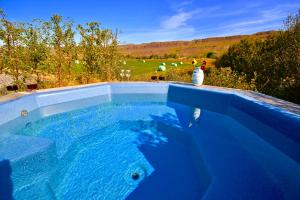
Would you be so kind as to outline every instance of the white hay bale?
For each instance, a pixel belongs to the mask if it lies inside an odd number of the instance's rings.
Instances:
[[[159,65],[157,71],[166,71],[166,66],[162,65]]]

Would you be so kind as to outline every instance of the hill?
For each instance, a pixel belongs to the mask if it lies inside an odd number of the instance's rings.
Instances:
[[[125,55],[132,57],[148,57],[152,55],[162,56],[166,54],[175,54],[181,57],[202,57],[209,52],[214,52],[216,56],[220,55],[228,49],[230,45],[238,42],[243,39],[250,38],[264,39],[275,31],[268,31],[266,32],[261,32],[251,35],[239,35],[223,37],[218,37],[202,39],[198,39],[190,41],[182,41],[160,42],[156,42],[140,44],[129,44],[120,46],[121,52]]]

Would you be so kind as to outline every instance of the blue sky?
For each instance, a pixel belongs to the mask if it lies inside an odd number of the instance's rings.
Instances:
[[[213,0],[150,0],[146,1],[138,0],[104,0],[106,1],[97,0],[0,0],[0,8],[4,9],[9,19],[17,21],[30,21],[35,18],[48,19],[54,14],[59,14],[65,17],[69,17],[77,23],[84,23],[90,21],[99,21],[104,28],[120,29],[122,32],[119,38],[121,43],[140,43],[156,41],[187,40],[217,36],[224,36],[240,34],[249,34],[261,31],[280,29],[283,27],[283,21],[288,14],[296,14],[300,6],[300,0],[294,0]]]

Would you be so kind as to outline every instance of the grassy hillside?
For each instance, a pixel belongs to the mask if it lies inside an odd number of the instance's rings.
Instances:
[[[263,32],[257,33],[253,35],[241,35],[224,37],[220,37],[203,39],[188,41],[157,42],[149,43],[134,45],[135,44],[121,45],[120,47],[121,51],[124,55],[128,55],[132,57],[141,57],[155,55],[162,56],[166,54],[175,54],[181,57],[205,57],[208,52],[214,52],[216,56],[219,56],[226,51],[229,47],[231,45],[238,42],[243,39],[248,38],[259,38],[264,39],[272,33],[272,31],[267,32]]]

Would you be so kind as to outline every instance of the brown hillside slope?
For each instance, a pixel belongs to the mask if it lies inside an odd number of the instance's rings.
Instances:
[[[240,41],[241,40],[247,38],[251,38],[264,39],[275,31],[269,31],[267,32],[261,32],[251,35],[241,35],[222,37],[217,37],[204,39],[200,39],[189,41],[181,41],[161,42],[157,42],[140,44],[134,45],[135,44],[122,45],[120,46],[121,52],[125,55],[129,55],[135,57],[140,57],[154,55],[162,56],[168,54],[174,53],[181,57],[200,57],[205,55],[209,52],[213,52],[217,55],[221,55],[225,51],[227,50],[229,46]]]

